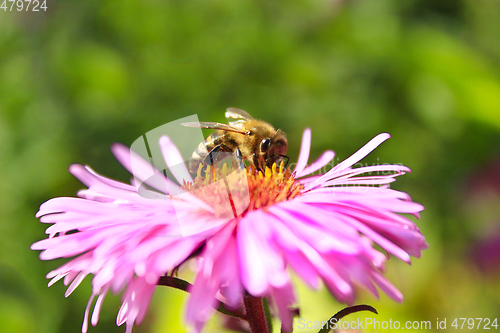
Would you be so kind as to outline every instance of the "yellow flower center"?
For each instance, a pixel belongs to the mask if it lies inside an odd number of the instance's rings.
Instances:
[[[233,167],[230,168],[224,163],[221,168],[212,168],[206,165],[205,175],[202,177],[201,166],[196,177],[192,183],[185,183],[183,187],[215,209],[215,215],[218,217],[240,217],[245,215],[249,211],[259,209],[263,209],[276,203],[290,200],[302,194],[303,185],[298,182],[288,168],[284,168],[283,161],[278,168],[274,163],[271,168],[266,167],[264,172],[258,170],[253,166],[249,166],[243,170]]]

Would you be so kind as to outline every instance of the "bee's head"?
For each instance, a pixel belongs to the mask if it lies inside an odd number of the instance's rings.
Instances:
[[[265,138],[261,140],[260,146],[260,150],[261,154],[264,158],[266,165],[270,167],[274,163],[278,162],[280,160],[285,156],[287,149],[288,143],[285,134],[279,129],[274,136]]]

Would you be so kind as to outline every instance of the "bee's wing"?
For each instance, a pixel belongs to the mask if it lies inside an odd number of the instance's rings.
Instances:
[[[249,120],[254,119],[253,117],[243,110],[230,107],[232,108],[228,108],[225,114],[226,117],[231,125],[239,124]]]
[[[225,124],[214,122],[189,122],[187,123],[182,123],[181,125],[188,127],[202,128],[211,129],[216,129],[238,133],[248,135],[251,133],[243,128],[241,128],[236,126]]]

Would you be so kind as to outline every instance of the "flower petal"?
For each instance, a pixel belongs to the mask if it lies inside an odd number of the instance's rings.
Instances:
[[[165,161],[167,165],[179,184],[183,184],[183,182],[192,182],[193,180],[189,172],[179,151],[168,136],[162,136],[159,141],[160,148],[164,157]]]
[[[139,155],[126,146],[116,143],[112,145],[111,149],[113,153],[118,160],[135,178],[161,192],[167,194],[176,189],[178,186],[166,177],[150,163],[146,161]]]
[[[387,133],[383,133],[378,135],[371,140],[365,145],[347,159],[340,163],[325,174],[313,183],[309,185],[309,188],[313,188],[319,184],[324,180],[333,178],[335,174],[339,173],[344,170],[350,167],[358,162],[391,136]]]
[[[311,142],[311,131],[308,127],[304,131],[302,139],[301,147],[299,156],[294,172],[297,172],[297,174],[301,173],[303,171],[307,164],[309,157]]]
[[[335,154],[332,150],[327,150],[314,162],[310,165],[306,167],[302,170],[301,171],[296,173],[296,177],[299,178],[312,173],[322,168],[328,164],[334,158]]]
[[[249,212],[240,222],[237,233],[240,258],[240,266],[243,284],[248,292],[254,296],[261,296],[269,291],[270,286],[280,287],[287,283],[289,279],[288,275],[285,270],[285,265],[282,258],[269,240],[272,235],[272,232],[267,225],[267,221],[266,214],[258,210]]]

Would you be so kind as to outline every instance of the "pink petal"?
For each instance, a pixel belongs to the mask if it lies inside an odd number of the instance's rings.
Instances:
[[[67,297],[77,288],[87,275],[88,274],[86,274],[82,272],[77,277],[71,284],[67,290],[65,294],[65,297]]]
[[[325,166],[334,158],[335,154],[333,151],[329,150],[323,153],[317,160],[310,165],[306,167],[301,171],[296,173],[296,177],[298,178],[312,173],[324,167]]]
[[[280,287],[288,282],[288,275],[285,270],[284,262],[269,241],[270,234],[271,230],[266,226],[267,220],[264,213],[258,210],[255,210],[248,213],[240,222],[237,235],[239,248],[242,277],[243,284],[249,292],[254,296],[261,296],[268,291],[270,286]]]
[[[282,333],[287,333],[292,332],[293,328],[293,313],[289,308],[295,301],[295,297],[293,293],[293,290],[290,284],[287,284],[280,288],[272,288],[272,295],[278,310],[278,313],[282,323]]]
[[[163,193],[169,193],[169,190],[175,189],[177,186],[150,163],[145,160],[139,155],[126,146],[116,143],[112,145],[111,150],[120,163],[136,178],[148,185],[158,190]]]
[[[192,182],[193,180],[189,172],[179,151],[168,136],[162,136],[159,141],[160,148],[164,157],[165,161],[167,165],[179,184],[183,184],[183,182]]]
[[[400,303],[402,302],[404,298],[401,292],[388,281],[380,274],[376,272],[372,272],[371,276],[372,278],[379,287],[391,298],[396,301]]]
[[[347,168],[342,171],[335,174],[336,179],[342,177],[351,177],[357,175],[366,173],[379,172],[396,172],[400,174],[403,174],[407,172],[411,172],[411,169],[405,166],[401,165],[390,165],[385,164],[381,165],[378,165],[361,167],[357,168]],[[393,176],[395,175],[390,175]]]
[[[98,178],[91,173],[84,167],[78,164],[70,165],[70,171],[74,176],[91,189],[95,190],[102,194],[115,198],[115,202],[119,198],[127,201],[153,204],[154,201],[140,196],[138,194],[137,189],[134,191],[125,190],[122,188],[115,187],[103,182]],[[164,195],[161,197],[166,198],[166,196]]]
[[[108,292],[104,292],[99,295],[95,305],[94,308],[94,310],[91,318],[91,322],[92,326],[96,326],[99,320],[99,316],[102,306],[102,304],[107,293]]]
[[[305,256],[301,252],[289,250],[284,251],[284,255],[289,266],[310,286],[316,290],[319,286],[319,282],[318,275],[314,267]]]
[[[189,299],[186,314],[186,320],[198,328],[207,321],[215,311],[213,307],[217,304],[216,293],[221,289],[222,285],[227,284],[229,288],[229,305],[237,306],[236,300],[241,301],[243,290],[239,281],[237,245],[234,233],[235,224],[225,227],[221,232],[219,236],[211,239],[206,243],[205,248],[202,254],[203,260],[201,266],[202,266],[190,291],[191,295]]]
[[[293,214],[286,210],[273,207],[269,207],[269,211],[280,218],[280,222],[273,223],[272,228],[280,228],[276,234],[279,236],[287,234],[288,239],[292,240],[295,238],[294,242],[305,241],[315,248],[319,252],[327,252],[331,251],[347,253],[351,254],[359,252],[359,240],[348,237],[344,237],[339,233],[332,235],[324,228],[319,225],[309,224],[307,222],[313,222],[314,219],[308,219],[307,216],[308,211],[304,204],[300,206]],[[304,215],[297,215],[302,207]],[[280,223],[290,231],[286,233],[286,228],[280,227]]]
[[[88,319],[89,315],[90,307],[95,297],[95,295],[92,295],[88,301],[86,306],[82,328],[82,333],[86,333],[88,330]]]
[[[406,262],[410,263],[410,258],[407,252],[402,249],[382,236],[371,229],[364,224],[353,218],[349,218],[348,215],[343,215],[339,214],[343,211],[339,211],[338,218],[352,225],[362,233],[386,250],[402,260]]]
[[[365,145],[355,153],[345,160],[333,168],[312,184],[310,185],[310,189],[311,188],[319,184],[323,180],[332,178],[334,174],[338,173],[350,167],[359,161],[367,155],[382,143],[390,137],[390,135],[386,133],[383,133],[378,135],[371,140]]]
[[[100,181],[107,184],[108,185],[122,189],[130,191],[136,191],[136,189],[134,186],[117,181],[108,178],[101,175],[96,172],[91,168],[89,166],[85,166],[85,169]]]
[[[299,156],[294,172],[301,173],[304,169],[306,167],[309,156],[310,151],[311,139],[311,131],[308,127],[304,131],[302,139],[301,147]]]

